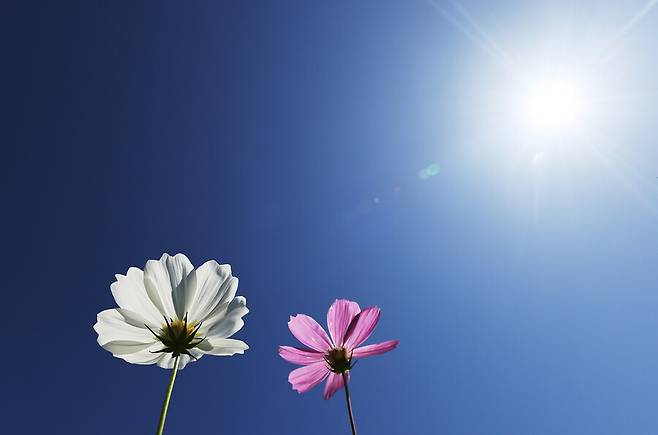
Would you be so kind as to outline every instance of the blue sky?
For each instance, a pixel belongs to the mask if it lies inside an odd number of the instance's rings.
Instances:
[[[252,347],[244,356],[203,359],[182,371],[176,384],[165,433],[334,434],[350,431],[342,395],[323,402],[320,388],[300,397],[286,381],[292,366],[276,356],[277,345],[295,343],[286,326],[289,315],[302,312],[323,320],[330,303],[339,296],[382,307],[382,320],[371,341],[400,339],[399,350],[357,363],[351,385],[359,434],[658,434],[658,274],[658,164],[655,128],[658,114],[658,7],[647,1],[537,2],[506,1],[222,2],[9,2],[3,5],[0,30],[3,51],[2,200],[5,326],[16,338],[7,341],[0,412],[4,433],[149,433],[154,431],[169,374],[160,368],[129,365],[99,348],[92,326],[98,311],[115,306],[109,288],[114,276],[164,253],[185,252],[196,265],[210,258],[230,263],[251,310],[238,336]],[[577,83],[579,115],[548,129],[535,129],[524,116],[526,90],[550,78]],[[571,113],[563,99],[558,99],[556,115]],[[428,178],[418,175],[432,164],[441,171]]]

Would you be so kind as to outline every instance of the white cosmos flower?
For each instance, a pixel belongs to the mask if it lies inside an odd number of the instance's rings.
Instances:
[[[221,265],[211,259],[196,269],[185,255],[179,253],[173,257],[165,253],[159,260],[149,260],[143,271],[132,266],[125,276],[117,273],[115,282],[111,286],[112,294],[119,308],[99,312],[94,329],[98,334],[98,344],[115,356],[133,364],[156,364],[163,368],[173,368],[176,355],[180,355],[179,370],[191,360],[201,358],[204,354],[226,356],[243,353],[249,347],[242,341],[228,338],[244,326],[242,318],[248,311],[245,298],[237,295],[238,279],[232,275],[230,264]]]

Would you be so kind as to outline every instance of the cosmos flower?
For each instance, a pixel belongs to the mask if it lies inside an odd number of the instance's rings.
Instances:
[[[242,318],[248,311],[245,297],[235,296],[239,280],[232,276],[230,265],[221,265],[211,259],[196,269],[185,255],[179,253],[173,257],[165,253],[159,260],[149,260],[143,271],[134,267],[130,268],[125,276],[117,273],[116,280],[111,286],[112,294],[119,308],[105,310],[99,313],[94,329],[98,334],[98,343],[113,355],[130,363],[147,365],[152,364],[172,370],[156,433],[162,435],[177,371],[183,368],[192,360],[197,360],[205,354],[223,356],[242,354],[248,347],[243,341],[228,338],[244,326]]]
[[[94,328],[98,335],[98,344],[115,356],[133,364],[154,364],[167,369],[182,369],[192,360],[196,360],[205,355],[229,356],[237,353],[241,354],[249,347],[242,341],[228,338],[243,327],[242,317],[248,312],[245,297],[235,296],[239,280],[232,275],[230,265],[221,265],[211,259],[196,269],[184,254],[172,256],[165,253],[159,260],[149,260],[143,271],[132,266],[125,276],[117,273],[115,282],[111,286],[112,294],[119,308],[109,309],[99,313]]]
[[[293,389],[301,393],[307,392],[326,379],[323,398],[328,399],[347,382],[356,358],[363,358],[381,354],[397,348],[399,340],[392,340],[360,347],[370,336],[378,323],[381,310],[377,307],[371,307],[361,310],[356,302],[345,300],[336,300],[329,309],[327,315],[327,324],[330,335],[312,318],[302,313],[291,317],[288,325],[292,334],[308,349],[286,346],[279,346],[279,355],[289,362],[303,366],[292,371],[288,376]]]

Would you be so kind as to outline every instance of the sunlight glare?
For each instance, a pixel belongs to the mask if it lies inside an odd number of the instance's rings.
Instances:
[[[544,132],[562,131],[574,127],[582,118],[584,110],[582,91],[575,81],[560,78],[539,81],[529,86],[522,104],[522,115],[529,126],[534,129]]]

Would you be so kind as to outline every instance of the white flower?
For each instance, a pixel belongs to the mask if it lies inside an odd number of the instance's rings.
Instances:
[[[125,275],[116,274],[116,281],[111,286],[112,294],[119,308],[99,312],[94,329],[98,334],[98,344],[115,356],[133,364],[156,364],[163,368],[173,368],[176,355],[180,357],[179,369],[183,368],[191,359],[197,360],[205,354],[223,356],[241,354],[249,347],[242,341],[228,338],[243,327],[242,317],[248,313],[245,297],[235,296],[239,280],[232,275],[230,264],[221,265],[213,260],[208,261],[195,270],[186,255],[178,254],[173,257],[165,253],[159,260],[149,260],[143,271],[132,266]]]

